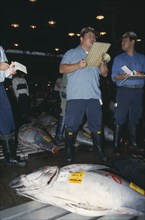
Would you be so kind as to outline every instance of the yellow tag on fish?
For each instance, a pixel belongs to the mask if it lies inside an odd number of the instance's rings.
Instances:
[[[131,181],[130,186],[130,187],[138,192],[143,195],[145,195],[145,190],[144,190],[133,183]]]
[[[91,139],[91,135],[89,133],[85,132],[83,132],[83,135],[88,138]]]
[[[71,183],[75,183],[80,184],[82,182],[84,174],[84,172],[73,172],[70,174],[69,181]]]
[[[52,141],[51,137],[48,136],[44,136],[44,140],[46,140],[48,142]]]

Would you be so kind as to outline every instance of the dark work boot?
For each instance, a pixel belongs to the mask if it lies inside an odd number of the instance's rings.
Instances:
[[[137,142],[137,125],[129,124],[128,124],[129,138],[129,146],[135,149],[139,149],[139,146]]]
[[[94,132],[90,135],[92,135],[93,146],[94,144],[95,149],[97,152],[98,156],[100,160],[100,161],[105,162],[109,161],[108,160],[108,159],[104,151],[102,144],[102,131],[96,131],[98,132]]]
[[[113,146],[113,153],[117,155],[120,155],[120,146],[122,134],[122,131],[123,125],[120,125],[116,124],[114,130],[114,136],[113,139],[114,139],[113,143],[114,141]]]
[[[64,121],[64,117],[60,116],[60,117],[57,123],[56,131],[56,135],[55,136],[56,142],[64,143],[64,132],[65,126]]]
[[[75,151],[75,145],[74,147],[75,141],[76,136],[75,133],[67,130],[65,132],[65,164],[67,165],[73,163]]]
[[[22,161],[19,156],[16,156],[16,146],[15,139],[15,135],[14,133],[9,135],[4,135],[0,137],[1,141],[2,149],[5,161],[5,165],[7,166],[18,167],[25,167],[27,164],[28,163],[24,160]]]

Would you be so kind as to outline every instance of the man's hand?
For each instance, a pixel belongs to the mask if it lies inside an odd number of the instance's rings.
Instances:
[[[9,69],[10,65],[9,64],[4,62],[0,62],[0,70],[4,70],[4,71],[8,69]]]
[[[87,65],[87,61],[86,60],[82,60],[78,62],[78,69],[81,69],[86,67]]]
[[[12,62],[9,67],[10,73],[11,75],[15,75],[16,73],[15,66],[16,65],[12,63],[14,62]]]
[[[136,71],[135,74],[136,76],[143,77],[144,75],[144,74],[138,71]]]

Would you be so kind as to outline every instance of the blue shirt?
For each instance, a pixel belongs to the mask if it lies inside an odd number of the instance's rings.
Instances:
[[[0,62],[7,62],[8,61],[5,54],[4,50],[2,46],[0,46]],[[6,78],[5,71],[0,70],[0,82],[3,82],[5,79]]]
[[[3,71],[5,70],[0,70],[0,82],[4,82],[5,80],[5,78],[10,78],[11,80],[12,76],[8,71],[9,70]],[[4,47],[0,46],[0,62],[8,62],[8,61],[3,48]]]
[[[99,88],[100,84],[99,82],[100,76],[99,74],[100,72],[98,67],[84,67],[86,68],[79,69],[68,74],[67,75],[67,85],[66,90],[67,96],[67,100],[80,99],[101,99],[101,92]],[[86,53],[80,45],[79,46],[66,52],[63,57],[61,61],[61,64],[74,64],[78,62],[83,59],[85,59],[87,55]]]
[[[123,80],[114,80],[114,76],[118,74],[122,74],[124,73],[121,67],[125,65],[128,66],[133,72],[133,70],[138,71],[142,73],[145,73],[145,56],[142,54],[136,52],[132,55],[134,56],[130,56],[125,52],[115,57],[112,67],[112,76],[111,74],[112,79],[116,84],[118,86],[130,86],[134,85],[139,86],[143,86],[145,82],[145,80],[144,78],[134,79],[133,78],[131,79],[130,77],[124,81]],[[123,81],[123,83],[121,82]]]

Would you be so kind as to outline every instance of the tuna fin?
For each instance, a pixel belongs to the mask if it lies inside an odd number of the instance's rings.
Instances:
[[[132,215],[139,216],[144,214],[140,212],[139,212],[135,210],[124,207],[114,210],[112,209],[107,209],[100,207],[94,206],[96,207],[89,206],[85,206],[82,204],[78,204],[78,205],[70,203],[65,203],[62,208],[64,208],[69,211],[73,213],[80,214],[78,215],[93,216],[99,216],[116,215]]]
[[[113,210],[101,208],[102,207],[93,207],[89,206],[91,207],[86,206],[86,207],[81,204],[75,205],[77,204],[64,203],[66,204],[63,204],[62,208],[63,208],[73,213],[74,213],[85,216],[97,216],[112,215],[118,214],[118,212]]]

